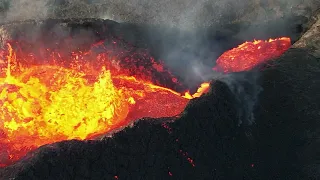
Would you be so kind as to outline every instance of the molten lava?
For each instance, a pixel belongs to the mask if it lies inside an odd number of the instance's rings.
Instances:
[[[214,68],[214,70],[222,71],[227,73],[228,72],[236,72],[245,71],[249,70],[258,65],[271,59],[278,57],[291,47],[291,42],[290,38],[283,37],[276,39],[270,39],[267,41],[260,40],[256,40],[252,42],[246,42],[240,45],[236,48],[227,51],[220,56],[216,62],[218,64]]]
[[[97,53],[91,52],[73,52],[70,56],[48,49],[39,49],[41,56],[19,51],[8,44],[8,50],[0,52],[0,102],[1,106],[0,117],[0,167],[10,165],[24,156],[29,152],[43,145],[70,139],[89,139],[126,125],[133,120],[148,116],[154,118],[176,116],[183,111],[190,99],[198,97],[209,90],[209,83],[203,83],[196,93],[192,95],[188,92],[182,94],[168,88],[162,87],[151,77],[155,74],[167,74],[171,79],[172,83],[178,83],[176,79],[164,68],[163,64],[156,62],[153,58],[148,59],[151,69],[147,68],[140,62],[144,61],[134,55],[124,58],[125,64],[117,60],[115,56],[107,52]],[[289,47],[290,39],[286,38],[281,38],[276,40],[248,42],[223,54],[217,61],[217,69],[221,69],[225,72],[248,70],[259,63],[281,54]],[[97,43],[95,47],[104,45]],[[134,66],[141,63],[142,66]]]
[[[183,95],[170,89],[153,84],[140,72],[136,72],[136,77],[128,74],[132,72],[120,68],[119,63],[110,60],[102,66],[94,67],[77,61],[80,57],[85,60],[91,56],[76,55],[63,62],[70,62],[71,66],[67,68],[57,64],[54,55],[44,61],[48,64],[36,64],[32,56],[17,56],[10,44],[8,44],[8,53],[2,61],[2,78],[0,78],[0,101],[1,105],[0,118],[0,165],[5,166],[21,158],[28,152],[42,145],[65,140],[76,139],[89,139],[125,125],[130,121],[144,117],[164,117],[175,116],[182,112],[191,98],[198,97],[209,89],[209,83],[204,83],[194,96],[187,92]],[[163,71],[162,65],[153,62],[153,67],[159,71]],[[100,54],[96,59],[107,61],[106,57],[102,59]]]

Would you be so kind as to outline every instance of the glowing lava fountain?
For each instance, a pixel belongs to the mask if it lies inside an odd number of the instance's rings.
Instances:
[[[151,117],[155,118],[176,116],[183,111],[190,99],[198,97],[208,91],[209,83],[203,83],[196,93],[192,95],[188,92],[182,93],[157,85],[152,80],[149,71],[142,66],[136,68],[123,66],[115,57],[110,57],[106,52],[102,53],[84,52],[72,53],[66,60],[60,53],[46,49],[43,51],[50,52],[50,56],[41,57],[40,61],[32,54],[20,53],[8,43],[8,50],[0,52],[0,102],[1,106],[0,117],[0,167],[10,165],[24,156],[29,152],[43,145],[70,139],[91,139],[98,135],[104,134],[112,130],[126,125],[131,121],[144,117]],[[226,72],[244,70],[249,70],[252,66],[279,55],[289,48],[290,39],[281,38],[276,40],[264,41],[256,41],[248,46],[242,45],[222,55],[217,61],[219,68]],[[150,58],[152,68],[157,70],[160,74],[165,72],[164,66]],[[232,65],[235,59],[239,59],[245,65],[240,68],[238,62]],[[125,59],[130,62],[137,64],[136,59]],[[172,82],[178,83],[176,78],[172,77]],[[274,46],[277,41],[282,46]],[[251,53],[246,54],[249,48]]]

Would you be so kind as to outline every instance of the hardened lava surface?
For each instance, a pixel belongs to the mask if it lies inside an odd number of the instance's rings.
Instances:
[[[311,177],[316,168],[312,155],[316,154],[314,140],[317,115],[316,110],[319,101],[318,97],[300,99],[302,94],[304,98],[309,94],[314,94],[317,88],[315,84],[317,70],[312,67],[319,67],[319,60],[309,55],[308,51],[296,49],[290,49],[279,58],[274,59],[258,76],[256,72],[241,72],[232,74],[221,80],[213,80],[209,92],[199,98],[191,100],[180,117],[155,119],[151,118],[144,118],[134,123],[133,127],[128,127],[117,133],[98,141],[84,141],[74,140],[51,144],[39,148],[16,163],[0,170],[0,177],[6,179],[12,178],[21,179],[155,179],[188,179],[253,179],[287,179],[305,179]],[[245,123],[245,119],[239,119],[239,111],[245,111],[246,107],[239,108],[239,99],[250,96],[250,91],[255,85],[261,86],[263,90],[259,96],[259,103],[254,112],[255,121],[254,125],[239,124],[239,120]],[[238,97],[225,81],[234,77],[257,78],[256,83],[246,83],[246,78],[236,86],[249,92],[246,96]],[[142,46],[148,46],[139,38],[129,38],[135,36],[129,33],[125,35],[126,42],[134,42]],[[66,23],[66,26],[78,26],[70,31],[75,36],[81,34],[78,24]],[[119,38],[119,31],[109,31],[111,36]],[[94,40],[101,40],[108,35],[94,35]],[[237,42],[225,51],[240,44],[230,36],[229,42]],[[31,36],[24,37],[17,31],[14,36],[19,39]],[[179,91],[179,87],[169,84],[170,88]],[[50,26],[46,25],[49,29],[57,26]],[[299,74],[306,74],[306,76],[299,76]],[[98,24],[96,28],[102,28]],[[91,37],[86,41],[92,41]],[[301,87],[309,87],[302,90]],[[150,52],[156,54],[155,50]],[[43,36],[49,38],[53,36]]]

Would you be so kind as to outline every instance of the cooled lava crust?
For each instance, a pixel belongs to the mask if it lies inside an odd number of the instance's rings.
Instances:
[[[255,71],[231,74],[229,78],[246,77],[235,85],[244,88],[243,94],[235,94],[226,83],[228,78],[221,80],[212,80],[209,93],[191,101],[179,118],[143,119],[136,121],[132,127],[127,127],[119,132],[97,141],[65,141],[41,147],[13,165],[0,170],[0,179],[7,179],[11,178],[20,179],[304,179],[317,177],[315,159],[316,147],[312,140],[318,124],[315,120],[319,118],[318,109],[320,100],[317,94],[317,75],[318,70],[313,67],[320,67],[319,59],[309,54],[307,50],[295,49],[289,49],[284,55],[272,63],[259,74]],[[70,33],[80,34],[80,29],[104,32],[95,34],[90,40],[97,41],[103,40],[110,36],[121,37],[138,48],[150,48],[151,53],[156,57],[163,53],[153,46],[144,35],[142,29],[133,31],[126,25],[121,25],[110,21],[94,20],[85,20],[81,23],[75,20],[70,21],[48,20],[40,25],[35,22],[28,22],[22,26],[16,24],[6,25],[12,29],[11,38],[23,39],[20,29],[26,31],[28,39],[37,26],[49,43],[52,36],[47,36],[48,30],[61,25],[72,27]],[[235,46],[242,41],[232,36],[214,32],[209,36],[205,36],[199,44],[206,44],[208,48],[216,50],[215,55],[219,55],[226,50]],[[263,90],[258,97],[258,103],[253,112],[256,122],[249,126],[245,123],[239,124],[239,120],[245,122],[247,116],[238,116],[247,112],[245,106],[240,106],[243,97],[250,96],[256,85],[260,85]],[[256,77],[256,83],[247,83],[252,77]],[[295,40],[301,35],[297,32],[291,39]],[[219,42],[219,49],[212,48]]]

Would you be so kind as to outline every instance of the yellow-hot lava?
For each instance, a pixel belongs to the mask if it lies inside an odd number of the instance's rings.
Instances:
[[[188,102],[193,96],[187,93],[183,96],[179,93],[167,88],[155,85],[148,81],[119,73],[112,74],[111,70],[101,67],[99,72],[91,70],[78,71],[77,68],[67,68],[55,65],[23,65],[21,59],[18,59],[12,47],[8,43],[8,56],[1,62],[6,62],[6,66],[3,67],[3,73],[4,77],[0,78],[0,103],[1,107],[0,114],[0,166],[5,166],[17,160],[23,156],[29,151],[34,149],[42,145],[65,140],[76,139],[82,140],[91,138],[97,135],[102,134],[119,127],[135,119],[146,117],[157,117],[174,116],[182,112]],[[196,98],[208,89],[208,82],[203,88],[195,94]],[[175,107],[170,109],[168,106]]]
[[[209,90],[209,83],[203,83],[196,93],[192,95],[188,92],[181,94],[171,89],[159,86],[151,82],[153,70],[161,74],[166,73],[162,64],[156,62],[150,57],[148,62],[152,70],[148,69],[143,65],[141,67],[141,60],[131,55],[123,60],[130,65],[123,65],[117,59],[106,52],[98,54],[87,52],[81,54],[73,53],[67,57],[53,51],[49,56],[42,57],[38,60],[31,54],[16,51],[8,43],[8,51],[0,53],[0,167],[10,165],[31,151],[43,145],[69,139],[89,139],[125,125],[130,121],[144,117],[166,117],[175,116],[183,111],[190,99],[198,97]],[[280,55],[288,49],[291,43],[289,38],[280,38],[275,40],[247,42],[238,47],[224,53],[217,61],[217,65],[214,69],[230,72],[249,70],[258,64]],[[48,49],[39,49],[38,52],[50,52]],[[177,83],[177,78],[171,77],[173,82]],[[148,56],[143,53],[142,58]],[[137,64],[137,67],[132,67]]]

